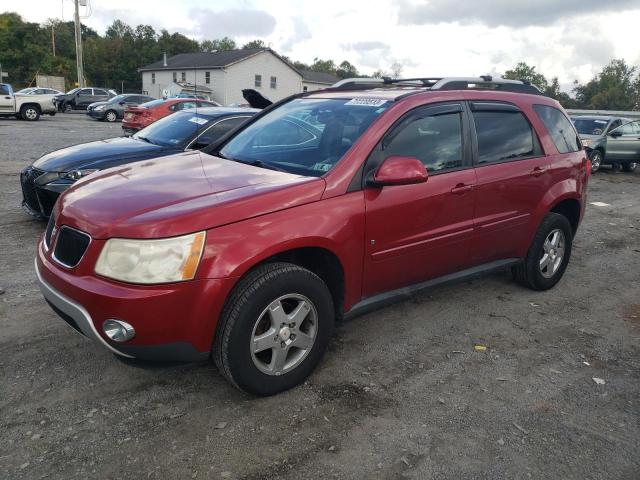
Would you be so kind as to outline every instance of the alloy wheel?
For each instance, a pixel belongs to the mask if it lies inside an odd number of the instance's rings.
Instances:
[[[37,118],[38,114],[38,113],[35,108],[27,108],[24,113],[25,117],[29,120],[34,120]]]
[[[565,245],[565,235],[561,229],[553,229],[547,236],[543,245],[543,251],[539,263],[540,272],[544,278],[552,278],[560,268],[564,257]]]
[[[595,150],[592,155],[590,160],[591,162],[592,168],[592,172],[594,172],[598,171],[601,165],[602,159],[602,154],[597,150]]]
[[[110,111],[106,113],[105,117],[108,122],[114,122],[117,118],[116,112]]]
[[[315,342],[318,329],[318,315],[314,304],[305,296],[293,293],[284,295],[276,299],[267,306],[259,316],[254,326],[250,341],[251,356],[254,364],[260,371],[266,374],[279,376],[292,370],[299,366],[312,349]]]

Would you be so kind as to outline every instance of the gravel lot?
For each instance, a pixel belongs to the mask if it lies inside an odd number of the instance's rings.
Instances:
[[[36,285],[33,261],[36,241],[45,225],[30,219],[20,208],[19,170],[45,152],[72,144],[120,135],[120,124],[104,124],[76,113],[43,118],[35,124],[0,118],[0,288],[0,436],[0,479],[78,478],[125,479],[213,478],[256,479],[350,478],[561,479],[639,479],[640,467],[640,174],[599,172],[592,178],[588,200],[608,203],[607,207],[589,206],[567,273],[555,289],[540,294],[516,286],[506,272],[436,289],[341,325],[323,363],[305,385],[272,398],[258,399],[242,395],[221,378],[213,365],[158,365],[126,363],[74,333],[43,301]],[[476,341],[488,345],[488,352],[474,352]],[[605,385],[595,384],[593,377],[604,379]]]

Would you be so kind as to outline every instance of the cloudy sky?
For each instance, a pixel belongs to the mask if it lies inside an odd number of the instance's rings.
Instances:
[[[613,58],[623,58],[636,65],[640,65],[640,42],[636,33],[640,27],[640,0],[319,0],[89,0],[89,7],[81,9],[87,17],[84,22],[101,33],[116,17],[134,25],[141,23],[180,32],[199,40],[230,36],[240,43],[259,37],[276,50],[294,59],[310,62],[316,57],[350,61],[363,72],[370,73],[379,68],[387,70],[394,61],[403,63],[403,76],[477,75],[503,72],[521,60],[535,66],[548,77],[557,76],[567,90],[574,80],[587,81]],[[51,17],[72,19],[73,7],[72,0],[31,0],[11,3],[11,9],[30,21],[41,22]]]

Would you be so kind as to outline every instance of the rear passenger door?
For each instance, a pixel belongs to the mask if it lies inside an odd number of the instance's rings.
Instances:
[[[395,289],[461,270],[468,266],[473,224],[475,174],[471,164],[471,150],[468,135],[468,121],[461,102],[422,107],[405,115],[390,130],[372,152],[365,166],[365,177],[375,171],[384,159],[394,155],[415,157],[424,163],[429,175],[428,182],[413,185],[389,186],[381,188],[365,187],[366,229],[366,241],[362,295],[366,297],[382,292]]]
[[[509,258],[522,256],[522,246],[529,241],[531,219],[535,209],[551,185],[550,165],[542,150],[537,134],[524,113],[513,104],[494,102],[471,102],[470,115],[474,133],[474,164],[477,178],[476,195],[475,229],[472,253],[473,263],[478,265]]]

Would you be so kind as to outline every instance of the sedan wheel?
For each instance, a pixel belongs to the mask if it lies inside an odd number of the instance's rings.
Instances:
[[[590,169],[593,173],[597,172],[600,168],[602,163],[603,158],[602,153],[598,150],[593,150],[592,154],[590,159],[592,168]]]
[[[631,162],[623,164],[623,170],[626,172],[633,172],[636,170],[638,163],[636,162]]]
[[[117,115],[115,111],[111,110],[110,110],[106,112],[105,117],[106,121],[111,122],[115,122],[117,119]]]
[[[564,257],[565,243],[565,239],[563,231],[559,229],[555,229],[549,233],[543,245],[543,252],[539,261],[540,271],[543,277],[548,278],[553,277],[560,267]]]

